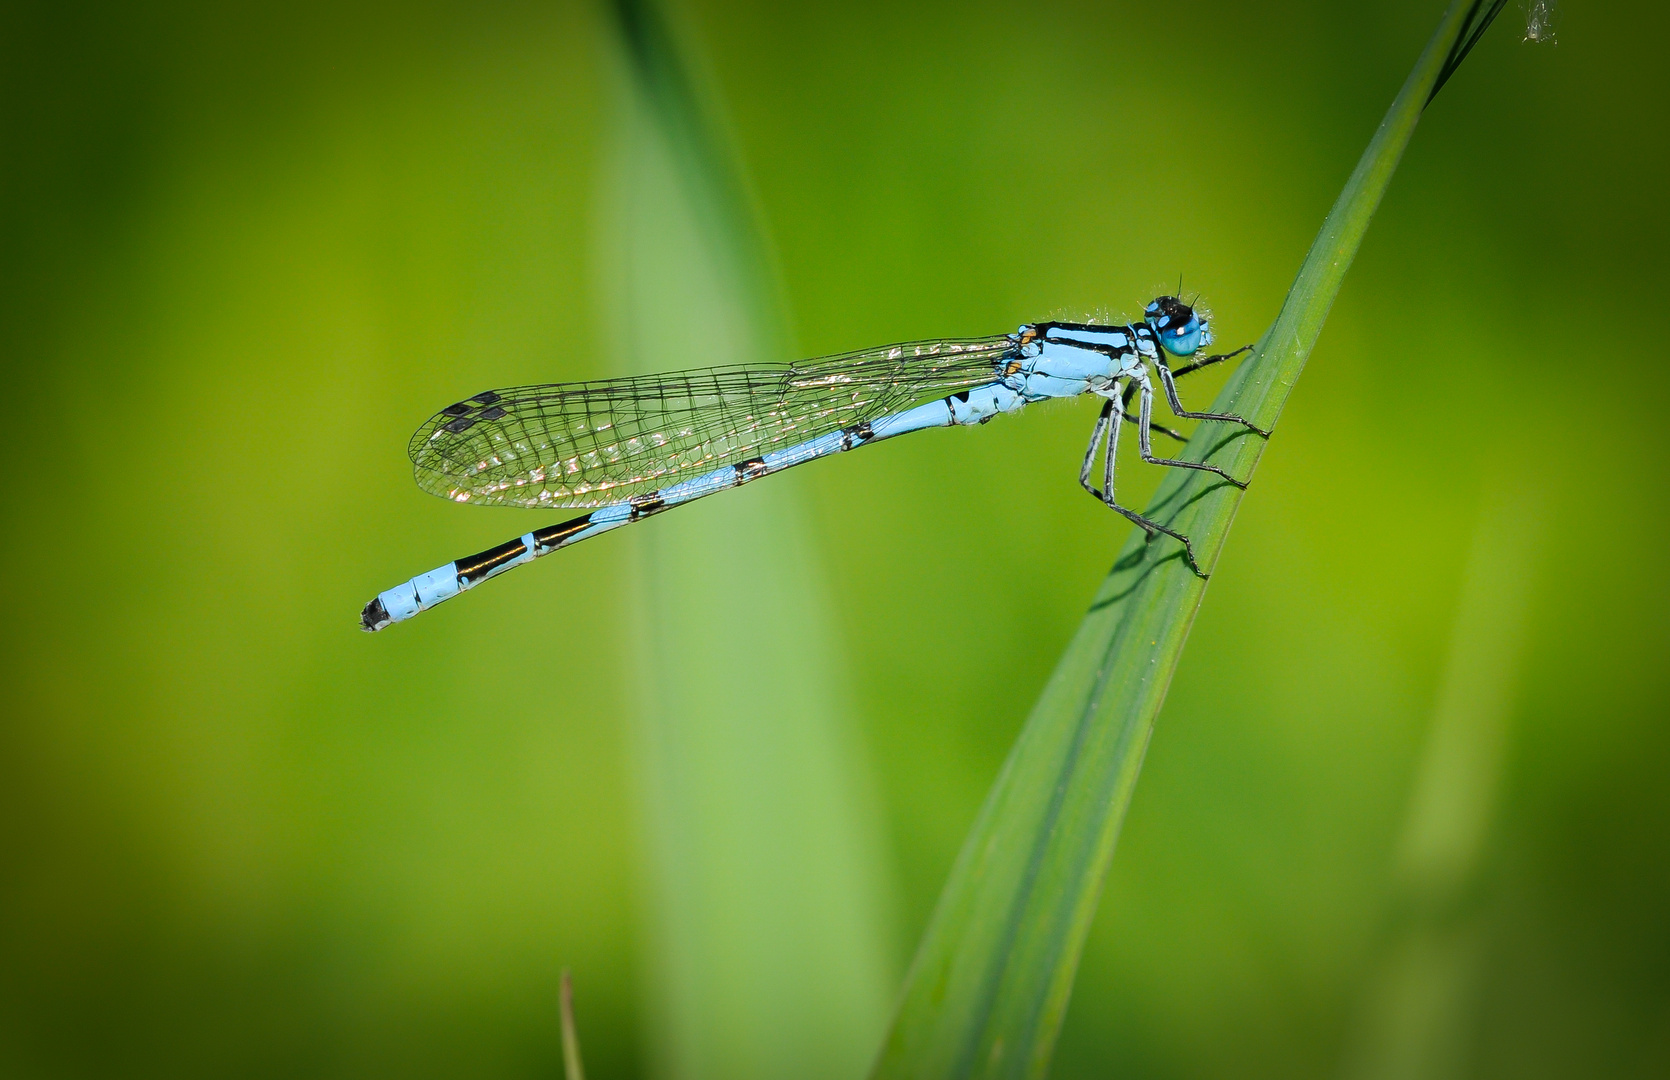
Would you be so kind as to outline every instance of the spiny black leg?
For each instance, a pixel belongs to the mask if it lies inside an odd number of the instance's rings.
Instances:
[[[1103,500],[1108,507],[1147,531],[1150,541],[1156,532],[1166,535],[1176,540],[1183,546],[1186,560],[1192,572],[1204,579],[1209,577],[1200,567],[1193,552],[1192,543],[1188,537],[1133,510],[1120,506],[1111,500]]]
[[[1172,374],[1178,378],[1198,370],[1235,357],[1252,349],[1253,345],[1249,344],[1226,354],[1214,355],[1195,361],[1173,370]]]
[[[1111,399],[1106,402],[1096,424],[1081,472],[1080,483],[1107,506],[1144,530],[1151,541],[1156,532],[1169,536],[1183,545],[1187,562],[1194,573],[1203,578],[1207,576],[1196,561],[1191,542],[1188,537],[1153,520],[1134,510],[1118,505],[1114,495],[1114,472],[1120,422],[1124,415],[1124,409],[1114,409],[1114,403]],[[1105,430],[1107,434],[1104,456],[1103,490],[1098,490],[1090,483],[1089,476],[1098,443]]]
[[[1129,411],[1132,398],[1136,389],[1136,382],[1129,382],[1126,386],[1121,396],[1121,402],[1123,410],[1123,418],[1126,422],[1139,423],[1139,418]],[[1165,434],[1179,442],[1188,442],[1188,436],[1169,428],[1151,424],[1152,430]]]
[[[1170,371],[1162,360],[1155,364],[1161,378],[1170,406],[1175,414],[1184,418],[1213,420],[1238,423],[1263,436],[1268,438],[1269,432],[1256,426],[1238,415],[1206,412],[1191,412],[1184,409],[1177,393],[1174,380],[1174,373]]]
[[[1180,442],[1188,442],[1188,436],[1167,427],[1151,423],[1150,427],[1153,432],[1164,434],[1173,439]],[[1139,417],[1129,412],[1124,412],[1123,417],[1126,422],[1133,423],[1139,423]]]
[[[1094,427],[1081,469],[1080,482],[1083,487],[1100,501],[1106,501],[1104,494],[1091,483],[1090,477],[1098,446],[1110,422],[1113,410],[1113,400],[1108,400],[1104,404]]]
[[[1105,494],[1104,501],[1111,505],[1114,503],[1116,458],[1118,447],[1118,442],[1124,410],[1120,408],[1115,412],[1104,455],[1103,490]],[[1154,533],[1149,532],[1150,537]]]
[[[1244,490],[1248,485],[1215,464],[1160,458],[1153,456],[1149,434],[1152,403],[1152,390],[1145,383],[1141,388],[1139,420],[1139,450],[1142,458],[1146,463],[1212,472]]]

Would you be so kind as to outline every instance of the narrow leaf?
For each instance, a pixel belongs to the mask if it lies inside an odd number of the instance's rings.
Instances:
[[[959,857],[914,961],[894,1022],[872,1075],[879,1078],[1039,1077],[1045,1073],[1067,1003],[1076,965],[1153,726],[1205,588],[1174,541],[1133,531],[1016,742]],[[1275,322],[1229,382],[1212,411],[1240,414],[1265,429],[1272,428],[1311,351],[1343,278],[1424,108],[1501,6],[1501,0],[1455,0],[1408,78],[1315,239]],[[1206,572],[1215,566],[1243,492],[1206,472],[1169,470],[1147,515],[1191,537]],[[1238,477],[1250,477],[1266,441],[1234,425],[1206,422],[1194,433],[1183,456],[1214,462]]]
[[[565,968],[561,974],[559,1001],[560,1027],[564,1066],[564,1080],[584,1080],[584,1073],[573,1012],[571,973]]]
[[[666,1080],[749,1080],[785,1076],[832,1080],[858,1075],[884,1027],[891,979],[883,929],[880,842],[862,811],[864,784],[843,704],[839,631],[796,477],[789,476],[643,523],[624,540],[640,557],[630,582],[636,593],[638,671],[621,695],[640,706],[634,758],[642,801],[651,1073]],[[603,339],[622,373],[780,360],[789,355],[765,243],[715,107],[675,14],[656,0],[620,0],[616,7],[624,55],[618,151],[606,183],[605,261],[614,264]]]

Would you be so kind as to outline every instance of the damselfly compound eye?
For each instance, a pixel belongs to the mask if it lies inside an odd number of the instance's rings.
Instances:
[[[1162,296],[1151,302],[1145,309],[1146,320],[1168,352],[1180,357],[1190,356],[1201,347],[1211,344],[1212,340],[1206,321],[1197,316],[1191,307],[1174,296]]]

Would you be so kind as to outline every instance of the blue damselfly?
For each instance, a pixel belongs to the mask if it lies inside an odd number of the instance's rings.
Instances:
[[[1245,485],[1216,465],[1158,457],[1151,451],[1151,431],[1185,437],[1151,422],[1155,377],[1178,417],[1232,422],[1268,435],[1237,415],[1185,411],[1176,393],[1175,378],[1248,351],[1209,356],[1172,370],[1166,357],[1190,358],[1213,341],[1205,315],[1176,297],[1162,295],[1147,306],[1144,321],[1123,325],[1053,322],[1023,325],[1014,334],[900,344],[789,364],[724,367],[668,374],[487,391],[446,407],[418,429],[408,447],[420,488],[456,502],[536,508],[596,508],[587,513],[438,568],[381,594],[363,609],[362,626],[369,632],[402,621],[517,565],[609,530],[812,460],[927,428],[978,424],[1038,401],[1091,393],[1104,399],[1081,469],[1080,482],[1094,496],[1154,536],[1162,533],[1180,542],[1189,567],[1201,573],[1188,537],[1114,500],[1115,454],[1122,420],[1136,423],[1141,458],[1153,464],[1209,471],[1240,487]],[[1100,446],[1102,465],[1099,488],[1092,476]]]

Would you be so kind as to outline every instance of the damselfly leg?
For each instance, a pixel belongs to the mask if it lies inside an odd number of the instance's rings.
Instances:
[[[1205,576],[1194,556],[1191,542],[1186,536],[1117,503],[1114,494],[1114,467],[1121,421],[1127,420],[1137,424],[1139,454],[1145,463],[1210,472],[1243,489],[1248,485],[1220,467],[1209,463],[1157,457],[1153,452],[1150,434],[1156,430],[1182,443],[1188,436],[1152,422],[1153,390],[1146,373],[1139,368],[1120,388],[1108,396],[1095,425],[1081,470],[1080,483],[1102,502],[1144,529],[1150,537],[1160,532],[1183,543],[1187,560],[1193,572]],[[1182,418],[1236,422],[1265,437],[1269,433],[1234,414],[1191,412],[1183,408],[1175,388],[1174,378],[1251,351],[1250,344],[1226,354],[1211,356],[1181,367],[1176,373],[1166,368],[1163,359],[1153,365],[1159,370],[1171,409]],[[1103,447],[1103,486],[1100,490],[1091,483],[1090,476],[1099,445]],[[1139,398],[1139,411],[1134,415],[1129,411],[1134,397]]]
[[[1187,435],[1170,428],[1161,425],[1150,423],[1150,430],[1164,435],[1180,443],[1185,443],[1189,440]],[[1122,414],[1125,422],[1136,424],[1140,422],[1139,416],[1129,411],[1130,400],[1134,393],[1134,384],[1126,393],[1122,402]]]
[[[1138,436],[1140,456],[1146,463],[1211,472],[1240,488],[1245,489],[1247,485],[1220,467],[1209,463],[1160,458],[1153,455],[1150,436],[1153,393],[1146,376],[1139,371],[1133,380],[1139,390],[1139,413]],[[1211,414],[1213,419],[1220,418],[1215,414]],[[1205,414],[1183,414],[1179,415],[1209,415]]]
[[[1124,410],[1116,405],[1116,394],[1107,398],[1095,424],[1081,469],[1080,482],[1083,487],[1105,505],[1143,529],[1151,539],[1157,532],[1169,536],[1183,545],[1186,559],[1192,571],[1203,578],[1207,576],[1197,563],[1188,537],[1133,510],[1118,504],[1115,497],[1115,462],[1120,428]],[[1105,433],[1106,438],[1103,453],[1103,487],[1099,489],[1091,482],[1091,471]]]
[[[1228,353],[1209,356],[1171,370],[1161,363],[1162,378],[1169,374],[1173,380],[1212,365],[1226,361],[1251,351],[1253,347],[1250,343]],[[1197,419],[1214,419],[1240,423],[1261,436],[1268,437],[1269,432],[1252,425],[1239,416],[1232,414],[1196,413],[1184,410],[1169,379],[1167,383],[1169,401],[1175,413],[1181,417]],[[1139,417],[1129,410],[1138,386],[1134,382],[1128,385],[1122,397],[1123,419],[1131,424],[1139,423]],[[1178,442],[1188,442],[1188,435],[1167,427],[1150,422],[1150,430],[1164,435]]]
[[[1253,344],[1248,344],[1228,353],[1209,356],[1197,361],[1193,361],[1171,371],[1175,377],[1180,377],[1209,366],[1231,359],[1244,353],[1250,352],[1253,348]]]
[[[1175,373],[1169,370],[1162,357],[1156,364],[1169,404],[1175,415],[1184,418],[1219,421],[1237,423],[1264,437],[1268,437],[1269,431],[1260,428],[1238,415],[1207,412],[1192,412],[1183,408],[1175,384]],[[1197,370],[1206,363],[1192,365],[1188,370]],[[1208,358],[1215,361],[1223,358]]]

